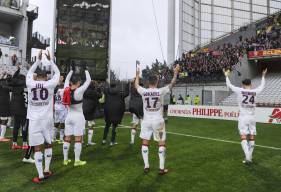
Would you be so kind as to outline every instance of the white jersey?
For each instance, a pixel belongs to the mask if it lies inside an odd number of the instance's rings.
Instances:
[[[163,106],[164,96],[170,92],[170,86],[167,86],[159,89],[157,88],[150,88],[146,89],[140,86],[139,86],[138,90],[137,88],[138,93],[142,96],[143,102],[144,119],[143,120],[145,121],[150,119],[163,118]]]
[[[229,88],[234,92],[237,94],[237,99],[240,111],[240,116],[246,115],[250,115],[251,116],[255,115],[256,101],[257,96],[261,93],[264,88],[265,84],[265,79],[266,78],[262,77],[261,85],[258,88],[254,89],[246,89],[233,86],[230,81],[228,77],[226,79],[226,83]]]
[[[82,102],[78,104],[74,104],[70,105],[69,109],[69,113],[74,112],[82,112],[83,114],[82,103],[83,97],[85,92],[89,86],[91,82],[91,78],[89,72],[87,71],[85,71],[86,76],[86,80],[83,85],[78,88],[74,91],[74,100],[76,101],[80,101]],[[70,79],[73,73],[72,69],[68,74],[65,81],[64,88],[69,87],[70,85]]]
[[[59,70],[56,65],[52,62],[52,66],[55,73],[52,79],[51,79],[47,81],[35,81],[33,78],[34,73],[40,62],[41,61],[36,61],[36,63],[32,65],[32,66],[28,72],[26,79],[26,83],[28,92],[28,101],[27,118],[30,120],[35,120],[52,119],[53,117],[53,102],[54,90],[57,85],[59,82],[60,73]]]
[[[55,111],[61,111],[66,110],[66,106],[62,104],[64,103],[62,101],[63,98],[64,90],[63,88],[59,88],[56,93],[54,99],[55,97]]]

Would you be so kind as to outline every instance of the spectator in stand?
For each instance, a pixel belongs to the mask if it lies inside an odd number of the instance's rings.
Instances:
[[[192,99],[190,95],[187,95],[185,98],[185,104],[187,105],[191,105],[192,103]]]
[[[184,100],[181,94],[180,93],[178,100],[177,99],[177,104],[182,105],[184,104]]]
[[[193,102],[195,106],[196,104],[196,106],[200,105],[201,102],[200,99],[199,95],[195,95],[197,96],[195,97]]]

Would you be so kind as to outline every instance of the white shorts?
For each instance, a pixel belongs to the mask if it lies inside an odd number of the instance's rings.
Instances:
[[[8,120],[8,117],[0,117],[0,120],[4,120],[2,121]]]
[[[51,137],[50,132],[53,127],[53,120],[51,119],[46,119],[42,120],[29,120],[29,145],[32,146],[38,146],[44,144],[45,142],[49,144],[51,144]]]
[[[68,113],[66,118],[65,125],[65,136],[83,136],[84,131],[85,129],[85,125],[86,121],[84,117],[83,113],[79,112],[71,112],[73,113]]]
[[[141,126],[141,130],[140,137],[141,139],[150,140],[153,133],[154,139],[154,140],[158,142],[161,141],[165,141],[166,139],[166,135],[165,124],[164,119],[154,119],[156,120],[146,121],[142,121]]]
[[[65,123],[65,121],[67,114],[67,110],[57,110],[59,111],[55,111],[54,114],[54,119],[55,123]]]
[[[141,124],[141,122],[142,120],[138,118],[134,113],[133,116],[132,123],[133,125],[137,125]]]
[[[256,132],[256,124],[255,117],[253,116],[246,115],[244,116],[239,116],[238,121],[238,127],[240,135],[254,135],[258,134]]]

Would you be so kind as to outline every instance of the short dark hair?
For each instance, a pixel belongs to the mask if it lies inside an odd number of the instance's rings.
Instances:
[[[148,80],[150,85],[156,85],[158,81],[158,76],[154,74],[150,74]]]
[[[252,85],[251,84],[251,80],[250,79],[246,79],[242,81],[242,84],[246,86]]]
[[[76,84],[81,81],[81,77],[78,75],[73,75],[70,80],[70,81],[72,84]]]
[[[38,67],[35,72],[38,78],[39,77],[43,78],[47,77],[47,71],[43,69],[42,71],[42,69]]]

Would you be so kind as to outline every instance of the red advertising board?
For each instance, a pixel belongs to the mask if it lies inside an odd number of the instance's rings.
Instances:
[[[274,57],[278,56],[281,57],[281,49],[271,49],[269,50],[253,51],[248,52],[248,58],[250,59],[254,59],[266,57]]]

